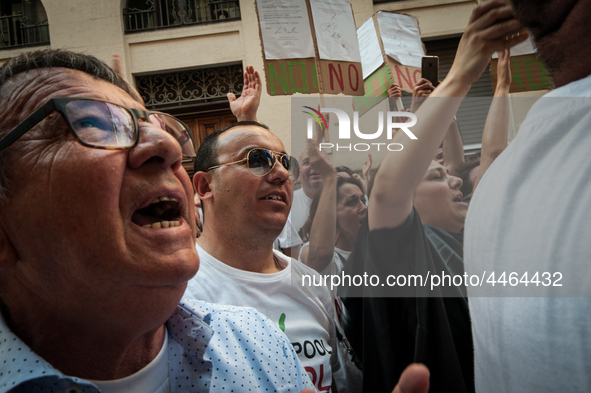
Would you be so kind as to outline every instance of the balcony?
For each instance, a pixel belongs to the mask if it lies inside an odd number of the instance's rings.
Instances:
[[[123,10],[125,25],[125,32],[130,33],[151,30],[225,21],[240,20],[240,9],[238,0],[147,0],[143,1],[131,0],[127,2],[128,7]]]
[[[46,19],[37,23],[29,24],[28,17],[21,14],[16,15],[4,16],[0,17],[1,30],[0,31],[0,49],[10,49],[20,47],[47,45],[50,43],[48,21]]]

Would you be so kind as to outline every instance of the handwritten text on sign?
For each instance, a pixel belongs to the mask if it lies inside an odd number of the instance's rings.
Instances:
[[[389,64],[381,67],[364,81],[365,95],[360,97],[356,97],[354,103],[354,109],[362,115],[387,97],[387,90],[393,81],[396,82],[403,91],[412,92],[412,90],[421,78],[421,70],[417,68],[405,66],[389,62]]]
[[[267,81],[269,94],[273,96],[278,95],[290,95],[296,93],[316,93],[320,92],[317,75],[316,64],[313,59],[304,59],[300,60],[279,60],[267,61],[266,66],[268,73]],[[363,91],[363,84],[360,63],[320,60],[319,64],[323,82],[323,87],[322,92],[332,94],[360,95]]]
[[[510,67],[511,67],[512,81],[510,88],[510,93],[517,92],[549,89],[554,85],[547,70],[540,60],[533,54],[530,55],[525,55],[512,57]],[[490,70],[492,86],[495,90],[497,82],[497,69],[498,59],[493,59],[491,63],[491,70]]]

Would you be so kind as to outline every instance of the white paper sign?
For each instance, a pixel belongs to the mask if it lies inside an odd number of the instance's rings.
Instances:
[[[320,59],[331,60],[354,62],[360,62],[361,59],[354,20],[350,3],[344,0],[310,0],[318,49]]]
[[[425,55],[420,38],[420,34],[417,17],[387,12],[377,12],[378,23],[382,40],[386,54],[403,65],[420,68],[421,66],[421,58]]]
[[[516,56],[532,54],[537,52],[532,36],[531,36],[525,41],[518,44],[511,48],[511,57]],[[494,59],[498,58],[498,54],[499,53],[495,52],[492,57]]]
[[[384,60],[379,43],[379,41],[375,27],[373,18],[369,18],[357,31],[357,34],[360,52],[362,67],[363,79],[365,79],[381,66],[384,62]]]
[[[313,43],[307,8],[305,0],[257,0],[257,9],[259,16],[261,32],[266,58],[271,59],[310,58],[315,56]]]

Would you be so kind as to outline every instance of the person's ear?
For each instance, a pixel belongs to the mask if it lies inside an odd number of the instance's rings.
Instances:
[[[212,184],[213,178],[212,174],[204,172],[198,172],[194,174],[193,181],[195,192],[198,195],[202,202],[209,201],[213,198],[213,189]]]
[[[0,218],[0,271],[9,268],[13,266],[17,263],[18,259],[16,251],[5,230],[5,225]]]

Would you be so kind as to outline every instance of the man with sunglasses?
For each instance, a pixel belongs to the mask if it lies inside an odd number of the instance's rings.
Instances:
[[[58,391],[63,392],[144,392],[266,391],[297,391],[312,385],[288,340],[272,322],[252,309],[216,305],[199,301],[179,303],[188,281],[200,266],[194,243],[196,233],[192,185],[181,163],[183,155],[195,155],[188,127],[171,116],[145,110],[136,92],[107,66],[93,57],[60,50],[47,50],[23,54],[0,67],[0,392]]]
[[[198,151],[195,161],[194,187],[202,202],[204,216],[202,233],[196,243],[201,262],[199,272],[189,282],[185,296],[223,304],[254,307],[273,321],[287,335],[316,388],[321,391],[330,390],[332,372],[338,369],[333,311],[329,293],[326,287],[301,287],[303,274],[313,276],[318,274],[300,262],[273,250],[273,242],[285,225],[290,210],[292,198],[292,158],[287,155],[281,141],[262,124],[251,121],[242,121],[215,132],[205,138]]]

